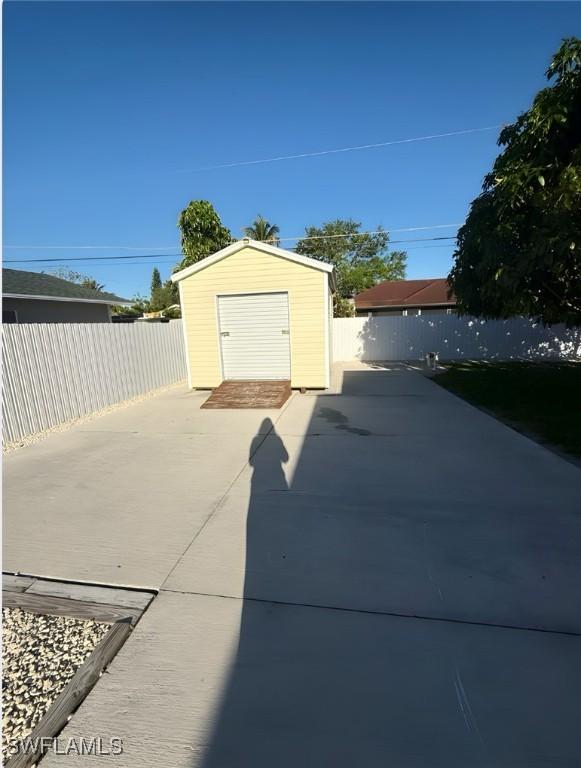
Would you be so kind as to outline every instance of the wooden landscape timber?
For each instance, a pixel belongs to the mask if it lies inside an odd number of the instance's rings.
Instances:
[[[3,606],[9,608],[19,608],[33,613],[64,616],[84,620],[91,619],[105,623],[110,623],[129,618],[134,624],[141,614],[141,610],[127,607],[95,603],[84,601],[23,592],[8,592],[3,592]]]
[[[22,610],[34,613],[69,617],[84,620],[91,620],[112,625],[107,633],[77,670],[72,678],[59,694],[27,738],[29,749],[16,754],[7,761],[6,768],[26,768],[37,763],[49,747],[50,740],[56,738],[125,642],[143,612],[154,597],[151,593],[119,588],[60,582],[12,574],[3,574],[3,607]]]
[[[7,762],[6,768],[26,768],[38,762],[46,750],[43,740],[55,738],[64,727],[73,713],[78,707],[96,683],[104,670],[112,660],[124,643],[132,629],[131,619],[129,617],[116,622],[86,660],[77,670],[74,676],[57,697],[28,738],[33,746],[30,750],[16,755]]]

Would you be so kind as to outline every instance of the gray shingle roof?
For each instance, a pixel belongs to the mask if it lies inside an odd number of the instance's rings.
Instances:
[[[95,301],[105,302],[113,304],[128,303],[128,300],[107,292],[102,292],[83,287],[75,283],[46,274],[12,269],[2,269],[3,278],[2,293],[15,295],[62,298],[88,302]]]

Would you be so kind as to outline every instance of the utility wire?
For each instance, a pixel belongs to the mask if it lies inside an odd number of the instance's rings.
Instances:
[[[65,260],[69,262],[104,261],[110,260],[115,261],[135,259],[146,259],[177,258],[182,254],[166,254],[143,254],[112,256],[98,256],[76,257]],[[406,239],[400,240],[391,240],[389,244],[403,244],[407,243],[450,240],[454,241],[458,238],[454,236],[439,236],[440,237]],[[5,259],[3,263],[37,263],[60,262],[64,261],[61,256],[54,258],[13,259]]]
[[[375,143],[369,144],[296,154],[253,160],[233,162],[195,168],[179,170],[175,173],[189,173],[269,163],[303,158],[307,158],[347,152],[365,150],[409,143],[419,142],[448,137],[471,134],[499,129],[504,126],[497,125],[461,130],[410,138]]]
[[[442,243],[438,244],[428,244],[412,246],[406,249],[408,251],[412,251],[436,248],[449,248],[454,245],[451,243]],[[175,256],[171,256],[169,257],[162,257],[154,264],[164,265],[175,264],[176,260]],[[124,267],[148,265],[152,265],[152,261],[129,261],[123,264]],[[55,264],[51,263],[50,267],[52,268],[59,267],[66,268],[70,266],[68,261],[62,262]],[[122,266],[114,263],[114,262],[114,257],[108,257],[113,263],[107,263],[101,264],[102,268]],[[134,257],[139,259],[139,256]]]
[[[370,235],[386,232],[386,234],[407,232],[426,231],[449,228],[455,228],[463,226],[464,221],[460,223],[444,224],[440,224],[428,226],[421,226],[401,228],[386,228],[379,230],[350,234],[311,236],[300,236],[277,238],[280,242],[292,240],[312,240],[330,238],[351,237],[355,234]]]
[[[176,246],[140,246],[118,245],[81,245],[77,246],[71,245],[12,245],[8,244],[3,246],[4,249],[21,250],[122,250],[141,251],[146,250],[153,251],[157,250],[164,251],[170,251]],[[427,226],[421,226],[401,228],[386,229],[373,232],[361,232],[355,234],[376,234],[384,231],[389,234],[394,233],[422,231],[429,231],[439,229],[460,227],[464,223],[455,223],[451,224],[439,224]],[[290,237],[276,238],[280,241],[321,239],[327,237],[352,237],[352,234],[344,234],[342,235],[314,236],[306,237],[302,235]],[[176,251],[176,255],[180,255],[181,251]]]
[[[125,250],[138,251],[149,250],[151,251],[156,250],[165,251],[170,250],[176,246],[138,246],[116,245],[11,245],[2,245],[3,249],[22,250]]]
[[[299,237],[276,238],[279,242],[291,240],[319,240],[334,239],[350,237],[355,237],[359,235],[366,235],[389,234],[395,230],[380,229],[380,230],[364,232],[358,232],[347,234],[321,235],[317,236]],[[389,240],[389,243],[415,242],[419,240],[453,239],[457,238],[453,236],[454,237],[445,237],[423,238],[416,240]],[[400,231],[415,231],[412,229],[407,230],[397,230]],[[441,225],[444,226],[462,226],[460,225]]]
[[[98,265],[102,268],[105,269],[109,267],[126,267],[147,265],[150,266],[154,266],[176,265],[176,260],[174,256],[170,259],[166,260],[159,260],[154,262],[148,261],[132,261],[122,264],[118,264],[114,262],[102,263]],[[51,269],[60,268],[66,268],[70,267],[70,261],[61,261],[58,263],[51,263],[46,267]]]
[[[180,253],[172,254],[166,254],[143,254],[112,256],[100,256],[74,257],[66,259],[66,263],[73,262],[106,261],[117,261],[141,258],[144,259],[157,259],[165,257],[175,259],[180,257]],[[54,258],[13,259],[2,260],[4,264],[13,263],[31,263],[36,262],[40,263],[57,262],[63,262],[62,256]]]

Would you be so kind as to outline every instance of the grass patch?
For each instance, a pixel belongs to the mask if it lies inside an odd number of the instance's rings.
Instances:
[[[532,434],[541,441],[560,448],[581,459],[581,363],[485,362],[469,362],[446,363],[446,371],[433,377],[433,381],[477,406],[486,409],[516,428]]]

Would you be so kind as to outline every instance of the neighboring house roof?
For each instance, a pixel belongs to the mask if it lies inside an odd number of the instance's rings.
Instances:
[[[96,303],[112,305],[131,305],[130,301],[110,293],[94,290],[48,274],[10,269],[2,269],[2,296],[12,298],[60,301],[72,301],[88,303]]]
[[[334,290],[335,288],[334,267],[324,262],[314,259],[259,241],[248,238],[244,238],[233,243],[221,250],[172,275],[171,281],[178,282],[233,254],[246,247],[251,247],[262,252],[285,259],[328,273]]]
[[[385,281],[355,296],[355,304],[358,309],[389,307],[398,308],[432,306],[455,306],[456,300],[453,295],[448,296],[449,284],[445,278],[435,278],[437,279],[390,281]]]

